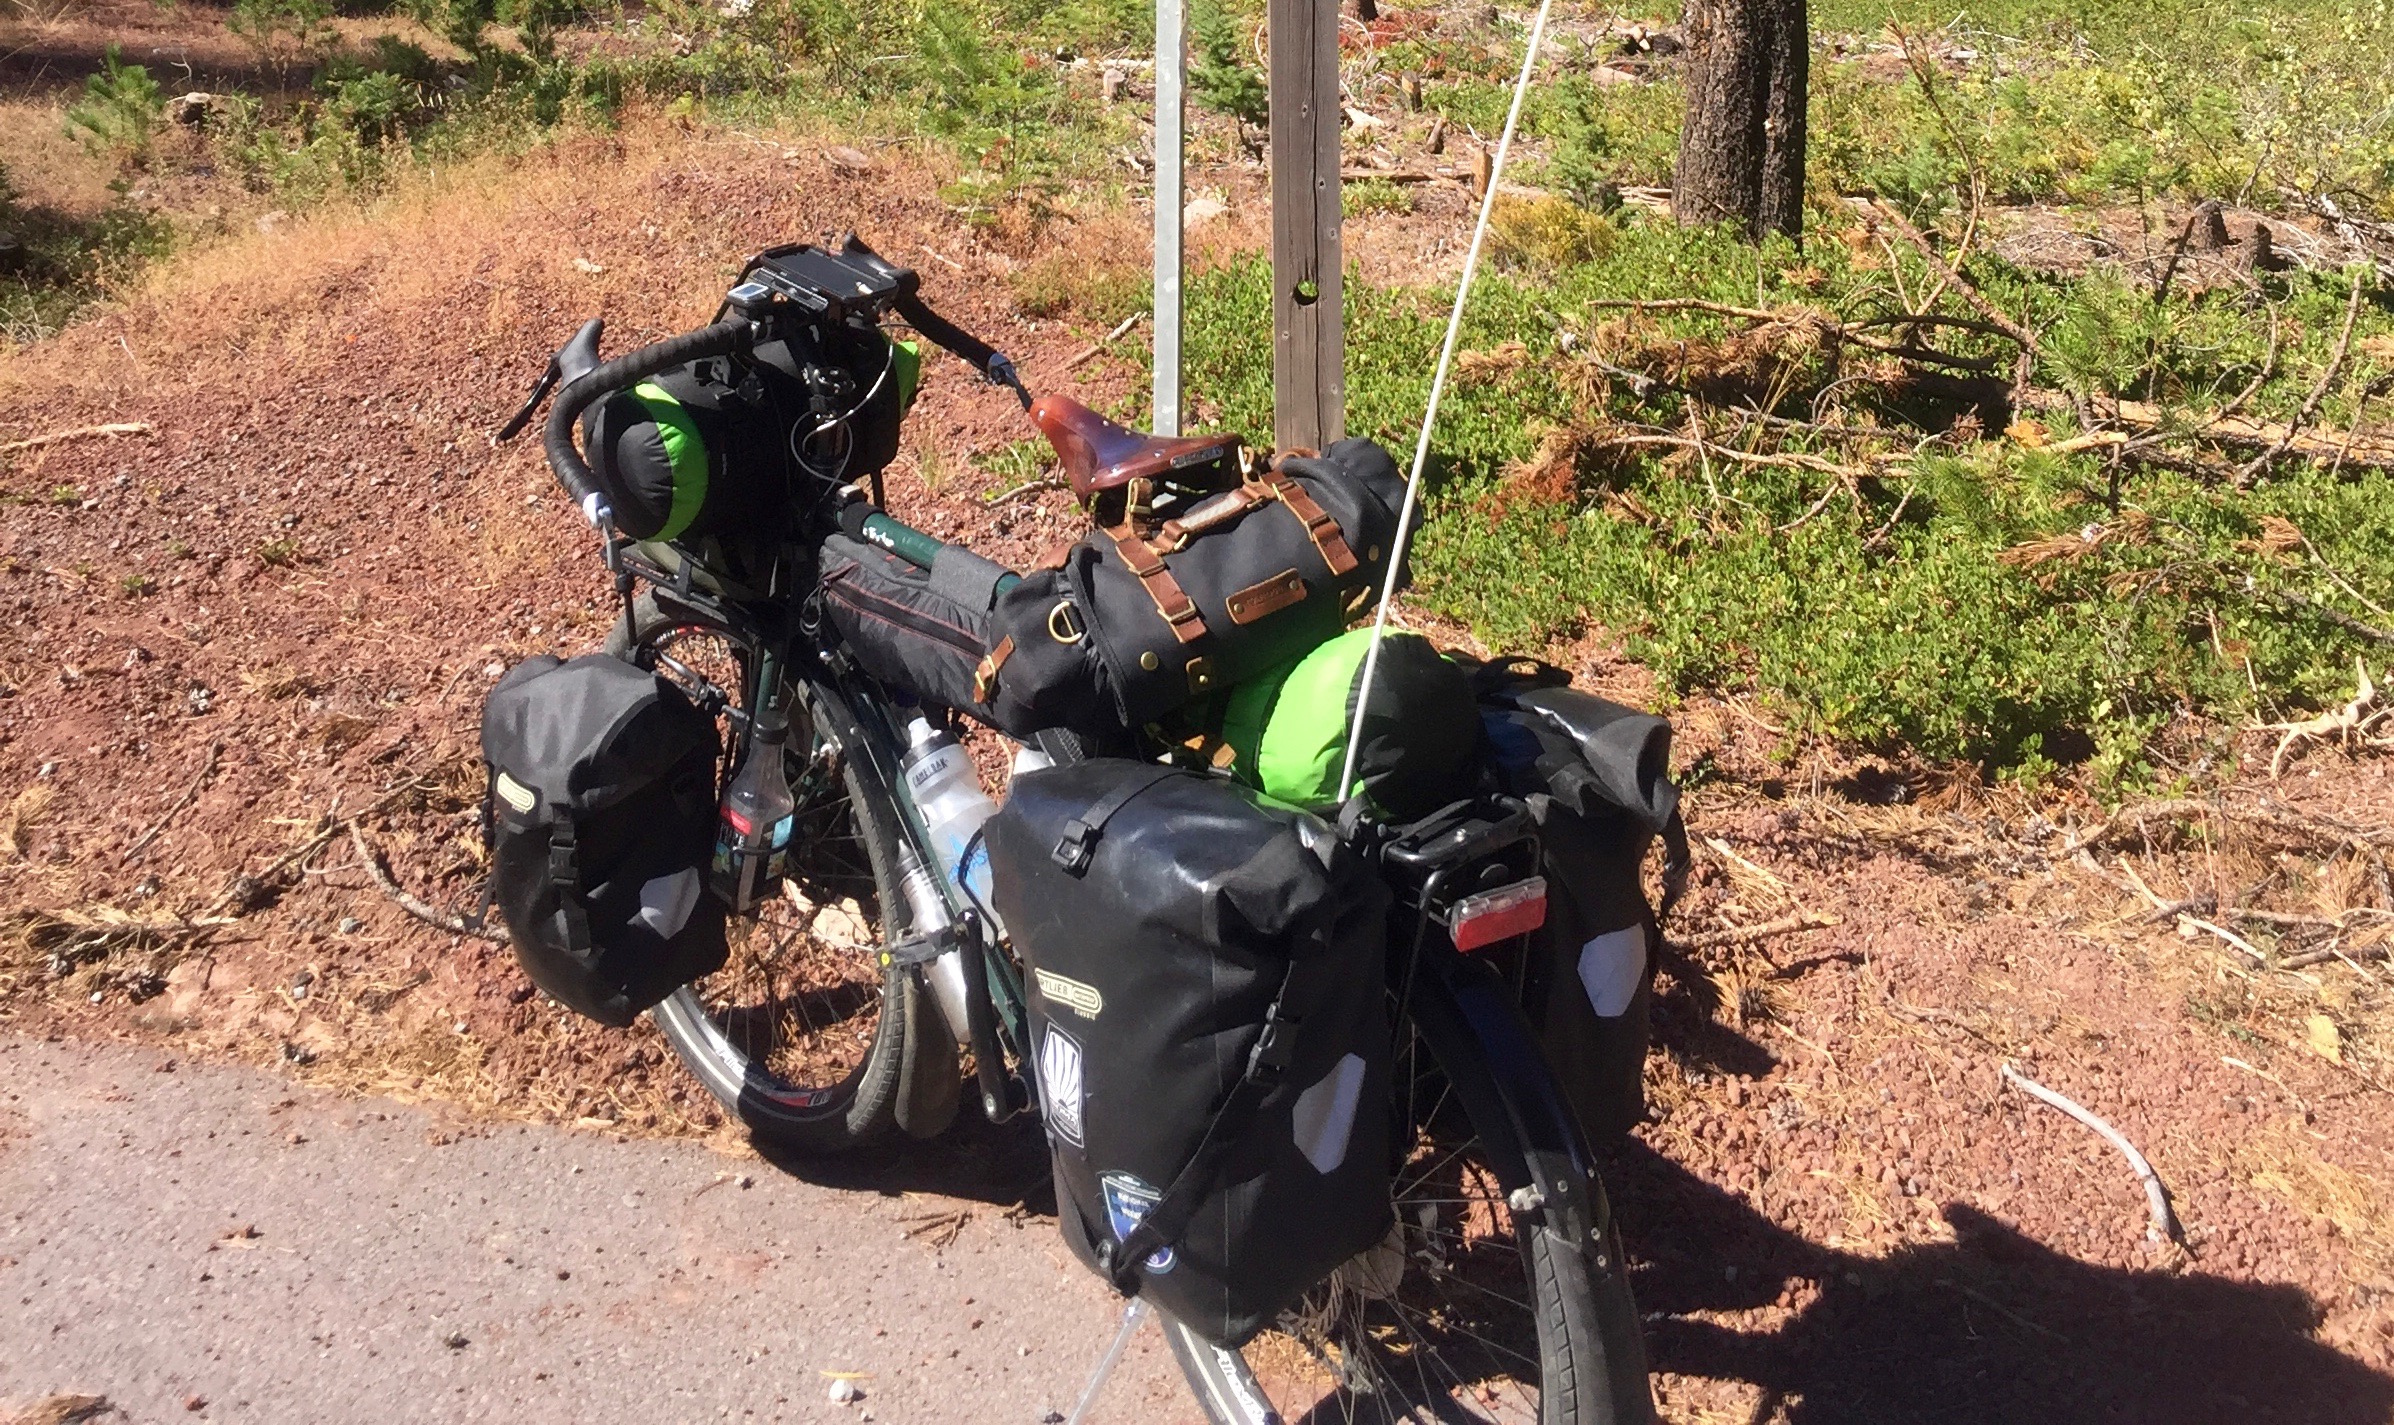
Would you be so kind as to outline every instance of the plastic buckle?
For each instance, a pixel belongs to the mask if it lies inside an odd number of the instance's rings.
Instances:
[[[1267,1021],[1250,1057],[1250,1071],[1260,1076],[1277,1077],[1287,1069],[1294,1056],[1296,1021],[1276,1017]]]
[[[576,846],[571,840],[560,842],[552,840],[549,849],[549,870],[552,883],[561,887],[578,887],[579,877],[576,859]]]
[[[1098,829],[1077,818],[1070,822],[1052,853],[1052,858],[1061,869],[1076,876],[1086,871],[1093,857],[1094,844],[1098,838]]]

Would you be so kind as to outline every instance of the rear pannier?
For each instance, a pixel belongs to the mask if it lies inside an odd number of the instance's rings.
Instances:
[[[1138,1294],[1219,1345],[1241,1344],[1343,1261],[1383,1240],[1389,1225],[1388,1028],[1383,986],[1388,892],[1318,818],[1269,805],[1226,780],[1133,761],[1099,759],[1022,775],[987,830],[996,904],[1028,969],[1033,1049],[1064,1235],[1074,1254],[1124,1292]]]
[[[491,900],[502,914],[518,959],[535,984],[568,1007],[605,1024],[622,1027],[683,984],[718,969],[727,957],[723,908],[703,887],[715,819],[716,722],[668,681],[612,655],[595,654],[564,662],[546,655],[517,665],[495,687],[483,712],[482,747],[489,774],[487,811],[492,853]]]
[[[1506,660],[1477,671],[1490,762],[1505,789],[1525,799],[1540,828],[1547,892],[1546,922],[1524,944],[1522,1003],[1552,1067],[1588,1134],[1599,1139],[1627,1133],[1645,1114],[1642,1068],[1648,1048],[1653,960],[1661,939],[1660,918],[1646,897],[1641,873],[1646,854],[1658,836],[1666,847],[1664,912],[1688,861],[1686,836],[1669,770],[1671,727],[1667,721],[1566,686],[1566,673],[1528,660]]]

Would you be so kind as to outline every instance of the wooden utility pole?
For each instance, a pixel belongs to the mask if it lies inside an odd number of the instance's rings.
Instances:
[[[1268,81],[1271,173],[1275,446],[1321,449],[1342,437],[1344,396],[1340,168],[1339,0],[1269,0],[1270,62]]]
[[[1806,0],[1687,0],[1682,11],[1689,49],[1685,109],[1674,184],[1674,211],[1681,224],[1739,223],[1752,238],[1774,230],[1801,240],[1807,122],[1809,36]]]

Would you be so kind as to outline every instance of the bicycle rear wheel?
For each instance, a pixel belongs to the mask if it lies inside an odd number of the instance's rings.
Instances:
[[[786,759],[798,806],[783,894],[729,925],[730,956],[722,969],[675,992],[651,1012],[675,1052],[712,1095],[759,1139],[808,1151],[835,1151],[881,1135],[896,1118],[915,1044],[936,1042],[946,1051],[951,1100],[955,1076],[944,1024],[907,967],[883,963],[882,945],[905,934],[908,913],[900,882],[897,821],[892,795],[863,749],[862,729],[837,688],[806,670],[790,670],[784,677],[792,731]],[[610,651],[654,662],[660,672],[706,698],[745,705],[756,653],[745,635],[697,615],[661,606],[648,594],[610,640]],[[735,739],[724,714],[725,776]]]
[[[1639,1319],[1630,1297],[1617,1238],[1607,1226],[1600,1251],[1583,1252],[1571,1234],[1515,1210],[1516,1194],[1529,1186],[1516,1116],[1451,1001],[1430,1000],[1399,1020],[1394,1090],[1399,1161],[1392,1189],[1395,1222],[1386,1241],[1346,1263],[1269,1329],[1236,1353],[1215,1347],[1167,1316],[1166,1338],[1209,1419],[1217,1425],[1277,1425],[1281,1422],[1501,1422],[1505,1425],[1630,1425],[1653,1420]]]

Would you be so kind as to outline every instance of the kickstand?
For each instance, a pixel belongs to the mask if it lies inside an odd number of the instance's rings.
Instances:
[[[1092,1374],[1067,1425],[1085,1425],[1098,1396],[1144,1318],[1148,1308],[1145,1300],[1134,1298],[1127,1306],[1116,1334]]]

